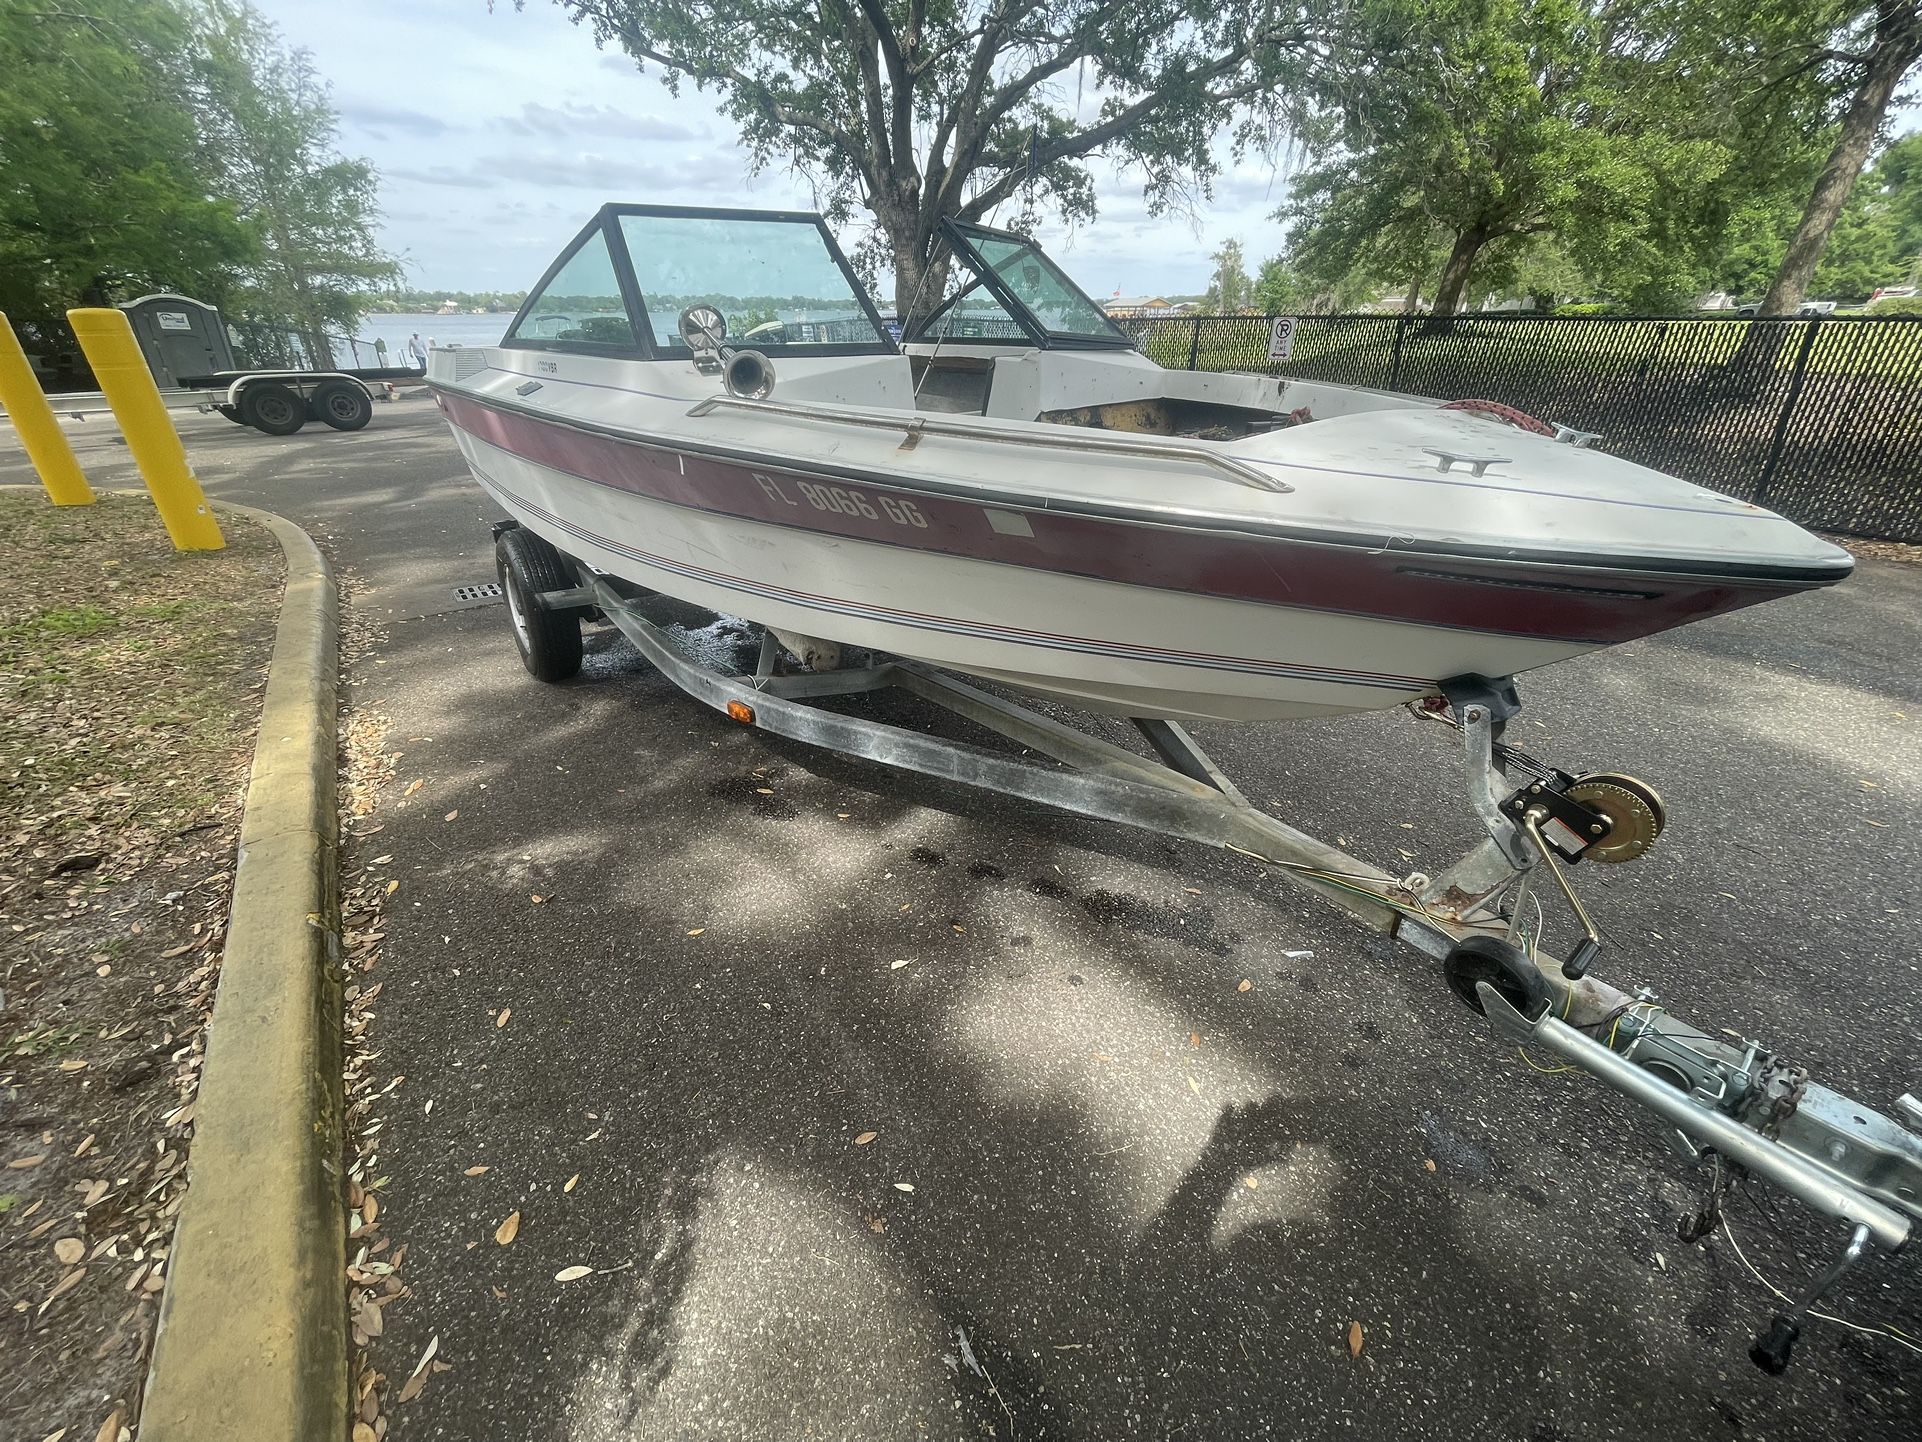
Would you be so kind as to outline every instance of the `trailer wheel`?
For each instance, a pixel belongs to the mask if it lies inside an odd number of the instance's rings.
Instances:
[[[321,385],[316,391],[309,403],[313,416],[336,430],[354,431],[365,427],[373,417],[372,404],[366,392],[358,386],[340,382]]]
[[[579,607],[553,611],[540,603],[542,593],[574,587],[578,581],[559,552],[538,535],[518,526],[501,534],[496,543],[497,570],[506,599],[518,649],[527,671],[538,680],[555,683],[577,674],[582,664],[583,648]]]
[[[1476,988],[1479,982],[1486,982],[1525,1018],[1535,1020],[1546,1010],[1551,1000],[1547,979],[1519,946],[1500,937],[1480,935],[1465,939],[1454,946],[1443,961],[1444,978],[1455,995],[1478,1014],[1487,1014]]]
[[[266,434],[280,436],[290,435],[301,429],[307,418],[305,403],[292,387],[273,382],[262,382],[245,387],[237,404],[241,421]]]

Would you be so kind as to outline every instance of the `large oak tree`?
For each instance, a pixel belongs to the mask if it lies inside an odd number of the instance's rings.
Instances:
[[[1263,0],[1225,5],[1216,0],[819,0],[557,0],[573,19],[659,73],[673,92],[690,82],[738,126],[753,165],[792,162],[814,179],[830,214],[844,219],[860,206],[872,213],[894,280],[897,312],[931,309],[945,280],[946,258],[937,241],[941,219],[984,220],[1014,197],[1078,220],[1095,211],[1088,159],[1106,155],[1137,164],[1150,198],[1162,202],[1205,190],[1217,167],[1213,143],[1237,116],[1245,143],[1263,143],[1297,94],[1300,71],[1327,58],[1329,25],[1316,0]]]

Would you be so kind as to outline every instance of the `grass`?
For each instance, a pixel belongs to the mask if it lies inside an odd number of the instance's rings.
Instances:
[[[1784,373],[1795,365],[1806,323],[1703,319],[1642,320],[1580,317],[1538,319],[1461,316],[1452,334],[1426,334],[1420,322],[1407,324],[1402,337],[1403,388],[1424,369],[1457,368],[1481,376],[1548,366],[1589,374],[1633,376],[1644,370],[1707,369],[1728,363],[1746,344],[1772,333],[1782,338],[1765,363]],[[1187,369],[1192,353],[1198,370],[1246,369],[1344,379],[1357,384],[1388,385],[1396,317],[1307,318],[1297,331],[1292,360],[1275,366],[1267,360],[1268,321],[1261,317],[1203,318],[1201,344],[1195,348],[1192,323],[1182,320],[1152,323],[1141,332],[1145,353],[1162,365]],[[1821,325],[1806,363],[1811,376],[1864,377],[1911,384],[1922,375],[1922,319]]]
[[[0,716],[0,839],[48,850],[67,845],[92,828],[136,824],[161,829],[185,824],[211,800],[210,783],[251,730],[249,690],[258,679],[259,637],[276,614],[281,557],[271,537],[249,522],[225,521],[230,546],[219,552],[176,553],[147,499],[109,496],[90,507],[56,508],[31,491],[0,491]]]
[[[0,1388],[0,1437],[114,1436],[136,1419],[165,1255],[184,1177],[200,1048],[223,947],[242,797],[285,570],[278,544],[254,523],[223,519],[229,545],[220,552],[176,553],[146,498],[107,496],[91,507],[53,508],[38,491],[0,488],[0,937],[0,1095],[30,1126],[0,1127],[0,1241],[16,1323],[7,1339],[7,1386]],[[87,1243],[84,1262],[62,1254],[56,1239]]]

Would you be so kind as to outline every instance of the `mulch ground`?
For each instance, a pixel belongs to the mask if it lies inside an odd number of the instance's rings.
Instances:
[[[95,507],[55,509],[36,493],[0,491],[0,1163],[0,1438],[76,1442],[132,1437],[164,1279],[174,1214],[181,1202],[204,1028],[219,967],[244,790],[285,569],[279,545],[258,525],[223,517],[229,547],[218,553],[177,554],[147,499],[104,496]]]

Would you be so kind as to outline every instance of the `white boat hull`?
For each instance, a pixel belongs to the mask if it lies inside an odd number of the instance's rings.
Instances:
[[[581,479],[454,431],[475,477],[513,518],[589,566],[703,607],[783,630],[915,659],[1108,713],[1191,721],[1260,721],[1374,710],[1436,692],[1441,679],[1472,672],[1501,676],[1593,649],[1579,642],[1499,635],[1155,589],[787,528],[658,501]]]

